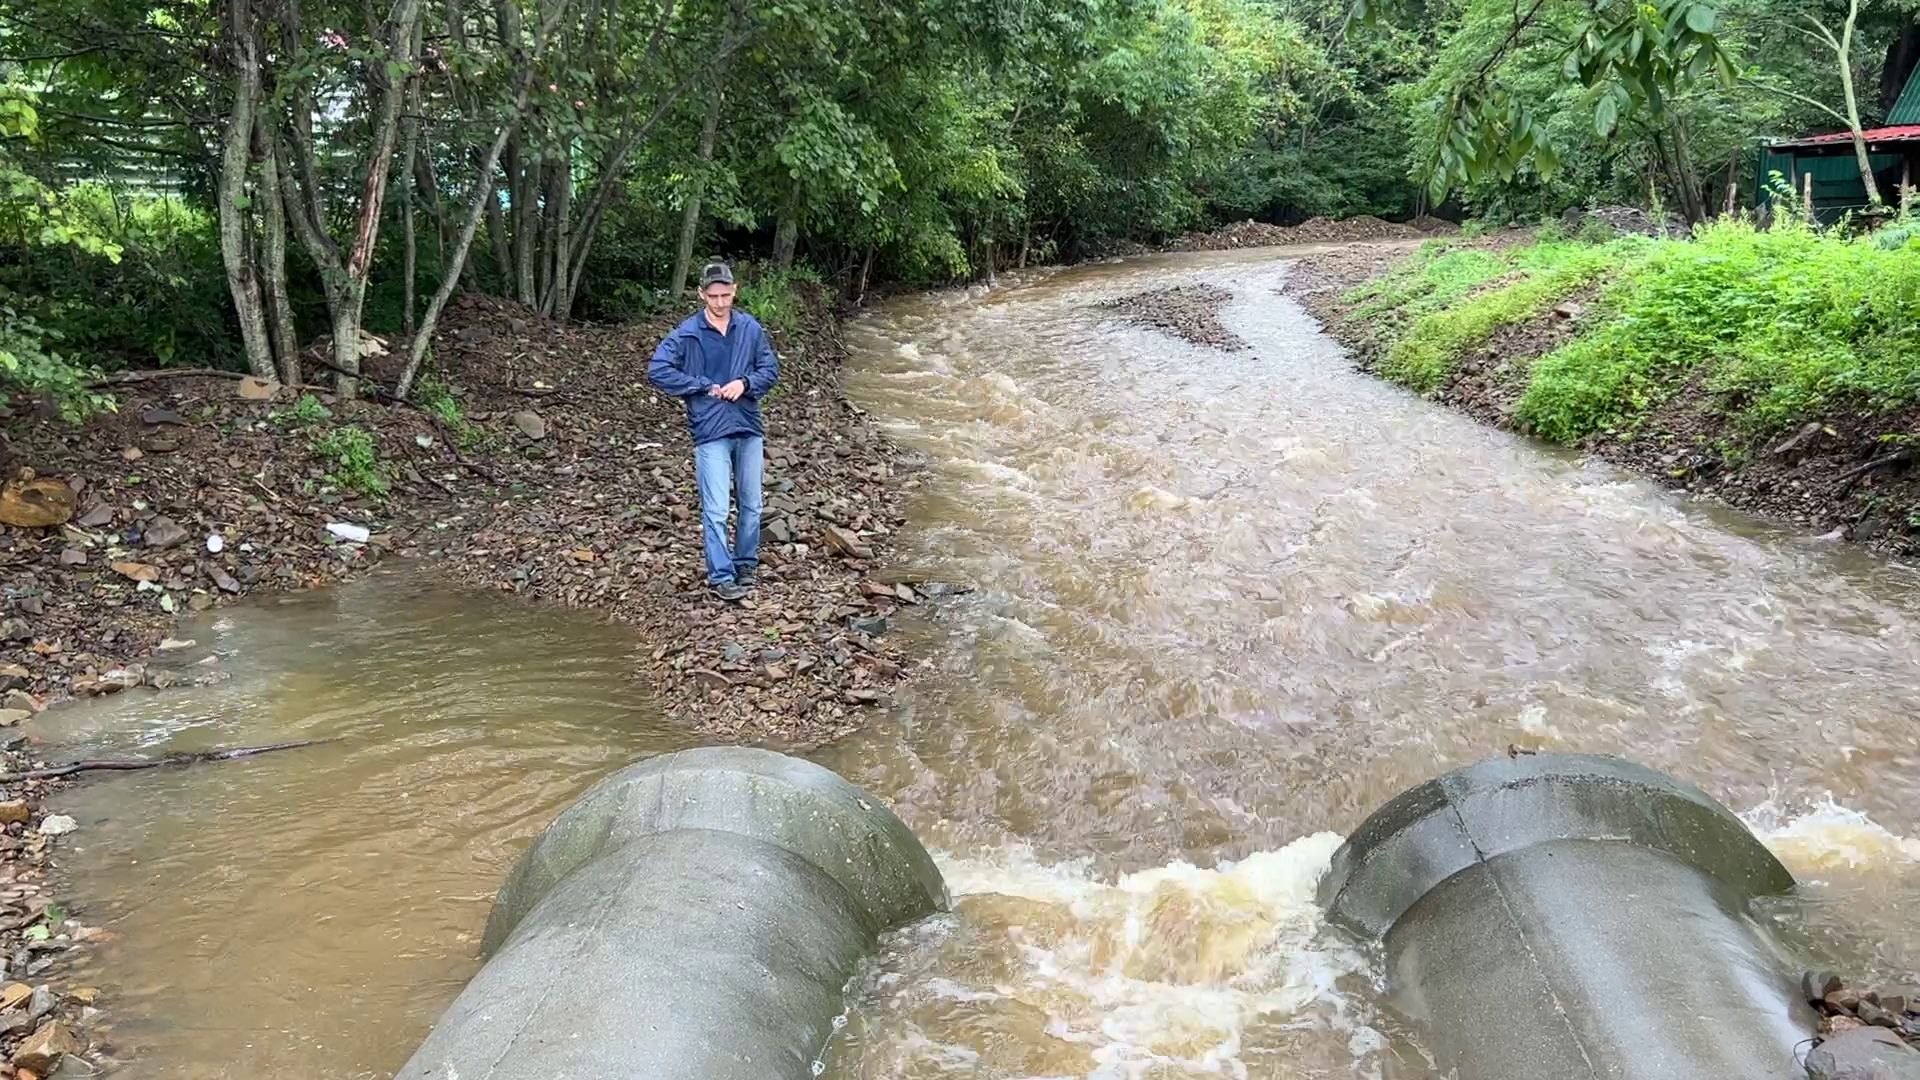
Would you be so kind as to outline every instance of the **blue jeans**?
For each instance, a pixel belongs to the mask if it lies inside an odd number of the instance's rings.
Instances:
[[[708,583],[717,585],[734,581],[738,569],[752,570],[756,566],[762,519],[763,439],[759,436],[735,436],[697,444],[694,449],[695,471],[702,507],[703,540]],[[738,497],[736,532],[731,552],[726,538],[730,497],[736,490]]]

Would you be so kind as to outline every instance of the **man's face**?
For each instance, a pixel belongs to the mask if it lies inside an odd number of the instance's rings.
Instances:
[[[707,286],[701,292],[707,311],[716,318],[723,317],[729,313],[735,294],[735,286],[723,283],[715,283]]]

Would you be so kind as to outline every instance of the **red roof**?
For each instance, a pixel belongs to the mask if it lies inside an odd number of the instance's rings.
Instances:
[[[1901,125],[1864,130],[1862,136],[1868,144],[1920,142],[1920,125]],[[1770,144],[1773,148],[1816,147],[1850,143],[1852,136],[1848,130],[1797,139],[1778,141]]]

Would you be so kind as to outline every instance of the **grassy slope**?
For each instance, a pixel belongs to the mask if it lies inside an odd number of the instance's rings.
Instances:
[[[1920,435],[1920,241],[1889,234],[1882,240],[1846,240],[1785,226],[1766,233],[1731,222],[1706,228],[1692,241],[1628,237],[1593,243],[1553,236],[1495,250],[1437,241],[1332,304],[1337,335],[1369,344],[1371,367],[1381,376],[1555,442],[1586,444],[1682,484],[1715,488],[1729,500],[1821,525],[1871,520],[1875,537],[1909,550],[1920,527],[1920,497],[1905,490],[1904,459],[1848,476],[1857,466],[1889,457]],[[1772,488],[1794,488],[1796,505],[1784,506]],[[1782,461],[1788,435],[1810,431]],[[1483,373],[1498,368],[1501,391]],[[1831,494],[1808,501],[1803,489]]]

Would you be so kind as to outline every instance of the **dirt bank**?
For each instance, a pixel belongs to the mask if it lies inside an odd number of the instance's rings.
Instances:
[[[1787,433],[1757,438],[1738,429],[1700,387],[1686,387],[1650,412],[1632,429],[1586,439],[1581,449],[1694,495],[1817,533],[1828,539],[1857,541],[1890,555],[1920,554],[1920,470],[1907,443],[1920,428],[1920,410],[1834,409]],[[1596,317],[1589,289],[1529,321],[1504,327],[1466,354],[1431,396],[1497,426],[1521,431],[1512,411],[1526,387],[1531,363],[1578,334],[1584,320]],[[1355,247],[1305,257],[1294,265],[1284,288],[1346,346],[1362,369],[1374,370],[1389,346],[1387,320],[1348,321],[1354,307],[1343,300],[1348,290],[1387,271],[1405,252]],[[1513,243],[1519,233],[1473,241],[1491,245]]]
[[[65,698],[185,681],[187,676],[147,662],[176,613],[255,593],[324,586],[390,557],[424,557],[457,580],[604,614],[635,627],[640,643],[636,675],[681,720],[711,736],[813,744],[851,728],[858,707],[879,703],[901,670],[882,633],[886,617],[921,598],[913,589],[872,581],[899,519],[898,502],[911,469],[843,397],[837,380],[842,353],[824,297],[816,294],[803,317],[776,337],[783,359],[782,383],[769,403],[765,581],[745,603],[725,605],[701,589],[698,507],[681,407],[645,384],[645,363],[668,322],[595,328],[550,324],[502,302],[470,297],[451,312],[436,346],[445,389],[427,392],[435,412],[282,390],[273,400],[249,400],[233,378],[167,377],[121,385],[119,412],[80,427],[20,418],[8,428],[9,469],[25,465],[75,491],[74,518],[64,526],[0,531],[0,563],[8,569],[3,659],[27,670],[13,704],[32,710]]]

